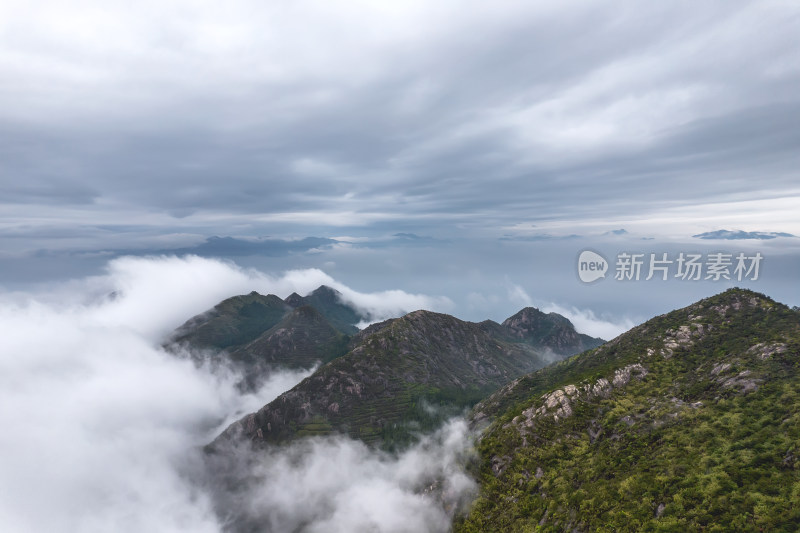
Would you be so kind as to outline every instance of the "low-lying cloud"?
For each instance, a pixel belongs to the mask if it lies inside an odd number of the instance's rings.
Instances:
[[[612,339],[634,327],[638,323],[628,318],[624,318],[616,320],[611,320],[597,316],[591,309],[578,309],[574,307],[566,307],[553,303],[549,303],[541,307],[543,312],[555,312],[569,319],[573,324],[578,332],[608,340]]]
[[[322,283],[335,283],[321,271],[296,271],[273,277],[224,262],[197,258],[164,258],[115,259],[104,276],[49,287],[39,294],[5,294],[0,299],[0,440],[0,528],[4,531],[82,532],[169,531],[218,532],[226,527],[217,514],[207,488],[198,482],[204,467],[201,448],[235,418],[256,409],[301,380],[308,372],[275,372],[256,393],[244,394],[235,386],[241,377],[224,368],[197,367],[191,360],[166,353],[158,346],[165,332],[228,296],[253,290],[278,293],[307,292]],[[337,457],[337,467],[362,474],[341,478],[338,492],[351,497],[327,501],[328,515],[314,527],[347,523],[346,516],[360,508],[375,511],[376,531],[426,531],[418,528],[396,528],[392,518],[414,509],[428,509],[421,516],[432,521],[428,531],[437,531],[445,513],[439,500],[415,493],[418,476],[440,464],[456,469],[454,461],[441,463],[444,452],[454,449],[453,440],[441,439],[398,458],[377,455],[358,444],[342,440],[306,444],[304,450],[266,456],[261,464],[265,472],[279,472],[302,479],[290,493],[273,485],[268,477],[254,487],[250,500],[265,517],[287,512],[261,506],[259,495],[274,492],[304,501],[304,490],[314,495],[330,485],[308,485],[315,477],[291,470],[288,459],[300,453],[301,463],[319,470],[330,457]],[[282,504],[267,498],[262,501],[265,506]],[[416,453],[418,470],[408,466]],[[398,510],[391,505],[410,505]]]

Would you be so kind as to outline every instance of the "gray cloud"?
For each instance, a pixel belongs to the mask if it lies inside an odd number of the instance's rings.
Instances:
[[[51,214],[61,223],[71,225],[75,208],[94,223],[133,224],[155,211],[163,217],[149,223],[167,233],[192,224],[200,236],[270,234],[331,236],[330,226],[353,228],[367,235],[381,230],[375,212],[397,225],[440,226],[481,218],[486,232],[521,219],[546,221],[606,216],[624,209],[638,216],[675,203],[718,202],[738,193],[773,199],[796,189],[798,100],[795,89],[800,71],[792,57],[798,10],[790,5],[743,2],[710,7],[687,2],[655,5],[632,2],[544,5],[508,1],[501,6],[414,3],[386,10],[345,3],[332,7],[309,1],[288,7],[242,1],[223,11],[179,2],[154,22],[149,6],[87,5],[69,18],[54,2],[15,14],[15,27],[3,30],[0,64],[10,75],[6,98],[0,101],[4,163],[0,179],[4,202]]]
[[[609,323],[645,318],[723,287],[648,285],[649,298],[641,299],[639,285],[580,287],[566,267],[584,244],[613,252],[647,242],[649,251],[676,250],[687,237],[722,228],[800,234],[798,177],[799,63],[795,59],[799,9],[786,3],[740,1],[725,4],[613,2],[502,3],[408,2],[393,7],[341,2],[229,2],[224,8],[181,1],[169,5],[86,2],[67,11],[61,3],[45,0],[13,8],[0,6],[0,40],[0,67],[7,76],[0,102],[0,282],[7,291],[27,283],[103,272],[108,259],[122,253],[191,252],[230,257],[270,273],[312,267],[363,291],[384,292],[388,280],[408,293],[445,295],[463,319],[505,318],[517,310],[507,297],[506,279],[525,288],[535,302],[610,314]],[[795,301],[797,250],[787,239],[768,247],[772,269],[755,288]],[[290,245],[310,236],[338,241],[320,246]],[[630,232],[614,241],[596,236],[622,226]],[[231,237],[235,246],[216,246],[213,236]],[[427,236],[427,241],[391,236],[399,234]]]

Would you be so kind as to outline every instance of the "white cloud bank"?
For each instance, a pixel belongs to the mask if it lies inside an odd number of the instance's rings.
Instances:
[[[165,258],[140,259],[126,258],[111,262],[107,275],[54,287],[40,294],[8,294],[0,296],[0,491],[0,528],[5,532],[107,532],[176,531],[215,532],[223,529],[207,493],[195,481],[202,464],[199,447],[211,440],[230,419],[259,407],[303,378],[304,372],[276,374],[255,394],[242,395],[235,386],[238,376],[210,372],[160,350],[157,344],[165,332],[228,296],[245,292],[306,292],[321,283],[335,284],[322,271],[296,271],[276,278],[211,259]],[[298,479],[294,492],[285,492],[266,478],[256,494],[282,494],[303,502],[306,493],[322,495],[336,478],[339,488],[326,503],[329,513],[306,530],[345,531],[352,513],[371,512],[375,531],[427,531],[412,520],[398,521],[409,510],[426,509],[419,520],[434,520],[428,531],[441,531],[441,503],[413,491],[414,480],[465,439],[459,438],[412,451],[397,460],[369,454],[360,444],[343,442],[311,445],[302,464],[312,469],[304,473],[278,455],[262,467]],[[272,508],[279,500],[252,499],[266,517],[287,512]],[[330,467],[356,473],[348,477],[330,471],[316,486],[314,480],[327,461]],[[117,298],[104,297],[111,290],[119,291]]]

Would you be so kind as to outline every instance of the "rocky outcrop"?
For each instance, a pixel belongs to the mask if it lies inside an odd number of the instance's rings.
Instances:
[[[526,409],[511,421],[521,430],[534,427],[536,420],[548,417],[557,422],[572,415],[574,403],[581,401],[589,401],[596,398],[608,398],[614,390],[625,386],[633,379],[641,380],[648,374],[647,370],[643,365],[636,363],[616,370],[608,379],[600,378],[593,382],[580,385],[571,384],[543,395],[541,405],[536,404]]]

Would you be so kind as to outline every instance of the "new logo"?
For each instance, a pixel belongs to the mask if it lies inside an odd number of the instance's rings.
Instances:
[[[590,250],[583,250],[578,257],[578,275],[581,281],[585,283],[590,283],[604,277],[608,269],[608,262],[602,255]]]

